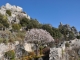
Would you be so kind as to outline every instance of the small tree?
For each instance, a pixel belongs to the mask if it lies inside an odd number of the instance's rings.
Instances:
[[[45,30],[41,29],[31,29],[29,32],[28,30],[25,37],[25,41],[34,43],[36,48],[36,55],[38,55],[38,50],[41,45],[42,47],[42,44],[46,44],[52,41],[54,41],[53,37],[49,34],[51,33],[49,33]]]
[[[54,41],[53,37],[50,35],[50,33],[45,30],[41,29],[32,29],[28,31],[27,32],[25,38],[26,38],[25,41],[39,41],[42,43]],[[43,42],[41,42],[42,40]]]

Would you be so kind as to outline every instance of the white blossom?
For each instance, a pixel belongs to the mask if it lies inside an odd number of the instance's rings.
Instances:
[[[49,42],[54,41],[53,37],[49,34],[51,33],[49,33],[45,30],[41,29],[32,29],[29,31],[27,31],[25,41],[42,41]]]

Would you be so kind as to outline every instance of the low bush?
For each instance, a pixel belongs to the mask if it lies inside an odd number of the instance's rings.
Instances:
[[[5,56],[4,54],[5,58],[7,58],[9,60],[15,60],[15,54],[14,50],[9,50],[11,51],[5,52]]]
[[[66,47],[69,47],[70,45],[67,41],[65,44]]]

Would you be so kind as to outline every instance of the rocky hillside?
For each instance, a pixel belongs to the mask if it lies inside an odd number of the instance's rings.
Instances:
[[[68,47],[71,48],[76,47],[76,46],[80,47],[79,41],[80,37],[80,34],[74,26],[71,27],[70,25],[66,24],[63,25],[61,22],[58,28],[51,26],[53,25],[47,24],[43,24],[39,23],[37,19],[34,19],[30,17],[27,13],[25,13],[21,7],[13,5],[10,5],[8,2],[7,4],[0,7],[0,48],[1,46],[0,51],[0,60],[23,60],[27,59],[25,60],[30,60],[34,59],[39,58],[42,56],[44,56],[49,55],[49,51],[51,47],[55,54],[55,51],[60,53],[56,55],[59,55],[61,57],[60,60],[62,57],[66,57],[66,52],[69,51],[68,52],[73,51],[72,50],[68,51]],[[55,55],[51,55],[53,58],[54,56],[57,57]],[[59,54],[63,54],[64,51],[64,55],[63,56]],[[74,52],[70,53],[72,54]],[[73,58],[71,57],[70,57],[71,59]],[[65,60],[65,59],[66,58],[62,59]],[[67,46],[66,48],[66,44]],[[78,47],[77,49],[79,49]],[[76,55],[78,55],[77,53]],[[72,43],[74,44],[71,44]],[[80,55],[80,52],[79,53]]]
[[[43,24],[39,23],[37,19],[34,19],[30,17],[27,13],[25,13],[21,7],[13,5],[8,4],[10,3],[5,4],[7,5],[1,6],[0,11],[0,30],[4,30],[17,31],[27,30],[35,28],[41,29],[45,30],[50,33],[51,36],[55,39],[64,40],[62,39],[68,40],[76,38],[80,38],[80,34],[74,26],[71,27],[71,26],[67,24],[63,25],[61,22],[58,28],[56,28],[49,24]]]

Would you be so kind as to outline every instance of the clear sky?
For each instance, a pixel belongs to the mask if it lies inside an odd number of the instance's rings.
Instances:
[[[48,23],[55,27],[59,27],[58,26],[61,21],[63,24],[68,24],[72,26],[75,26],[79,32],[80,30],[80,0],[1,0],[0,2],[0,6],[7,4],[5,3],[10,3],[10,4],[22,7],[25,12],[33,18],[36,18],[39,22],[44,23]]]

